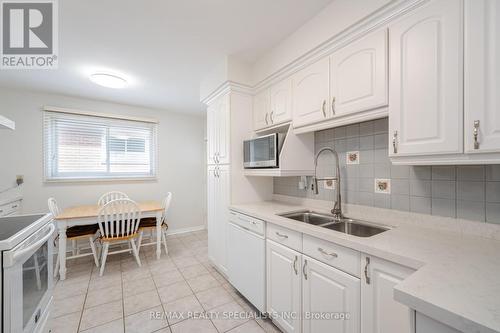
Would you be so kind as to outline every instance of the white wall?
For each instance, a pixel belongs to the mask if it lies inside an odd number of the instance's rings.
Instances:
[[[74,205],[95,203],[101,194],[110,190],[125,191],[133,200],[160,200],[170,190],[173,194],[172,207],[169,217],[170,230],[189,228],[199,226],[205,223],[204,211],[205,197],[205,173],[204,134],[205,120],[204,116],[187,115],[179,113],[70,97],[66,96],[0,89],[0,113],[16,122],[16,131],[0,130],[0,190],[15,184],[15,175],[24,175],[25,183],[19,189],[23,196],[23,213],[47,212],[47,198],[54,196],[61,207]],[[43,114],[41,110],[44,105],[58,106],[105,113],[142,116],[159,120],[158,138],[159,142],[159,168],[157,181],[129,181],[90,183],[43,183],[42,118]],[[4,192],[2,196],[13,194]]]
[[[253,85],[257,84],[277,71],[316,47],[340,33],[357,22],[368,16],[379,9],[396,0],[335,0],[314,17],[277,45],[262,57],[254,64],[252,72],[253,76]]]

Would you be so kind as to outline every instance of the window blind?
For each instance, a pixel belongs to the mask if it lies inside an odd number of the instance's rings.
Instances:
[[[60,112],[44,111],[44,167],[46,180],[71,180],[156,177],[157,145],[157,124],[148,122]]]

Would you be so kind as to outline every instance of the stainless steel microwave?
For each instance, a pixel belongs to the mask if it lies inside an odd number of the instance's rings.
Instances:
[[[284,139],[284,134],[280,133],[272,133],[274,134],[267,135],[244,141],[244,168],[279,168],[279,155],[282,143]]]

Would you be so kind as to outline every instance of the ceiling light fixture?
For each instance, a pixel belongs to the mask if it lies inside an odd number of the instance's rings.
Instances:
[[[127,80],[115,74],[106,73],[100,72],[89,75],[90,76],[90,80],[95,83],[102,86],[115,89],[124,88],[127,84]]]

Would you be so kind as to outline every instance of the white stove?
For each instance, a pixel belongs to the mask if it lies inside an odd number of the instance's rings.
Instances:
[[[0,246],[2,265],[1,283],[2,287],[2,313],[0,325],[2,332],[22,333],[42,331],[48,318],[49,311],[52,300],[53,276],[52,247],[53,249],[52,238],[55,228],[51,214],[28,215],[4,217],[0,218]]]

